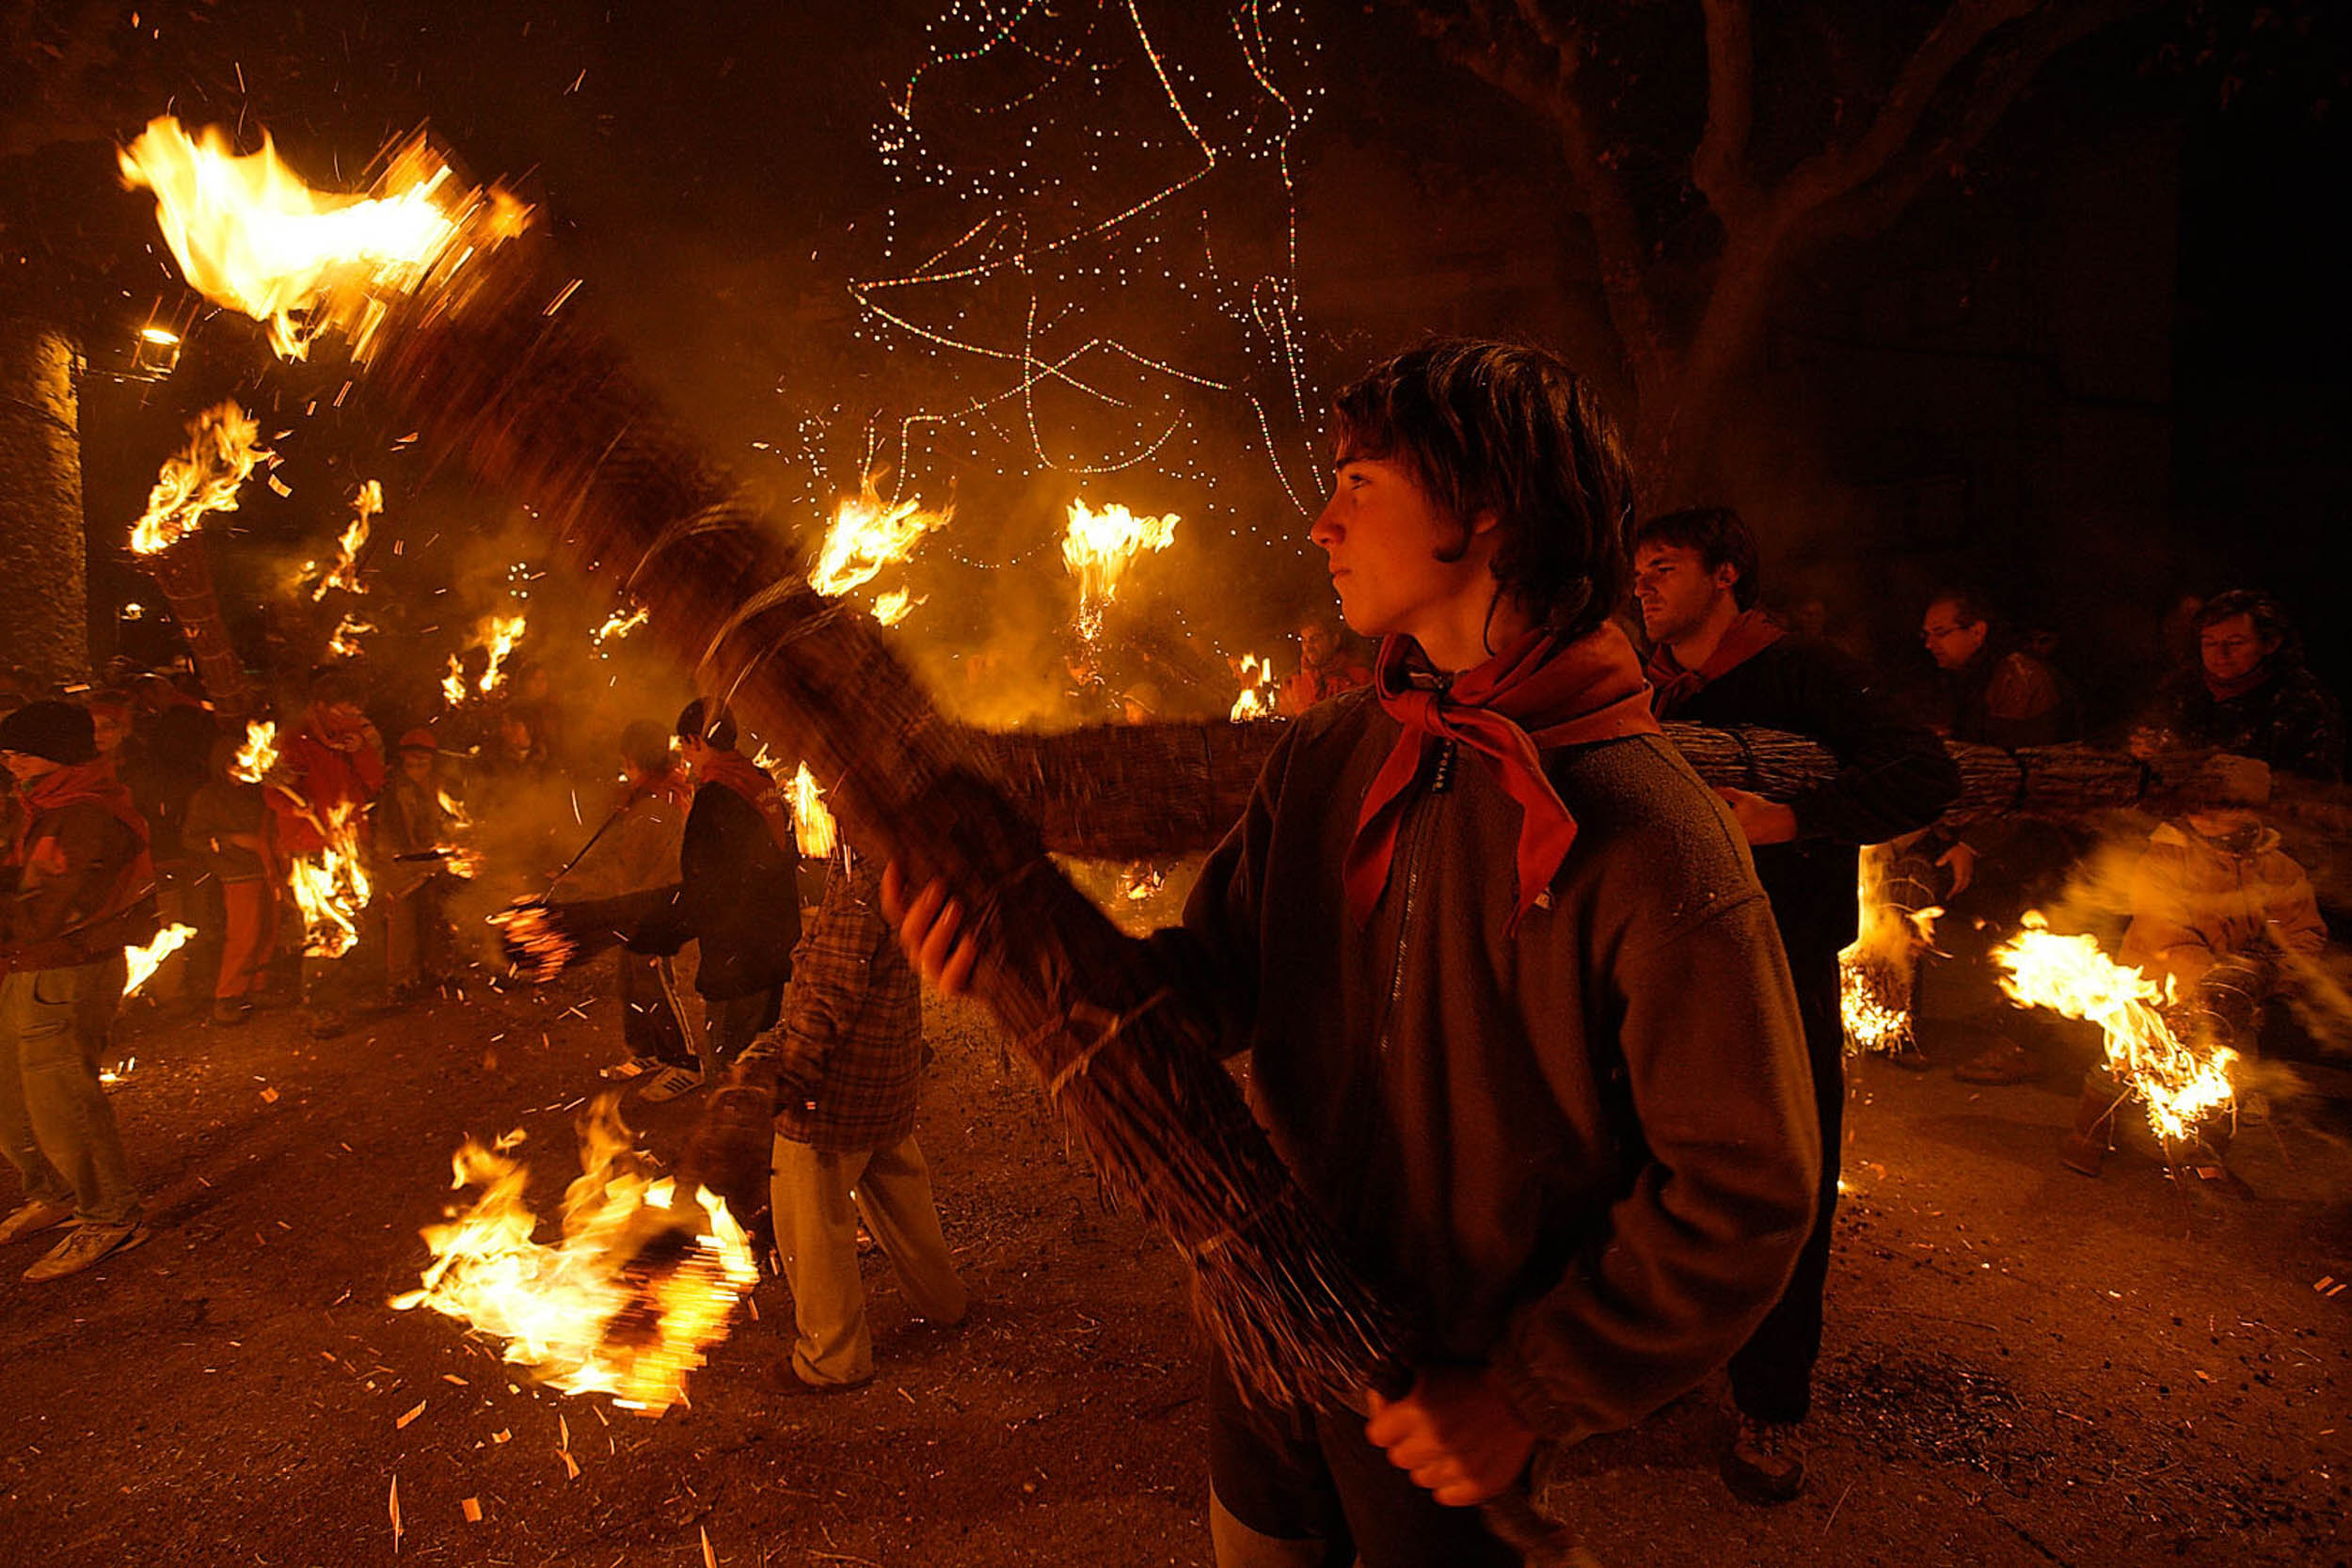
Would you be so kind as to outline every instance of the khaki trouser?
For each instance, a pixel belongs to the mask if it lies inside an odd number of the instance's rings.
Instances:
[[[776,1243],[793,1301],[797,1330],[792,1367],[803,1382],[818,1386],[854,1384],[871,1376],[875,1367],[854,1242],[859,1215],[898,1273],[912,1309],[925,1320],[950,1324],[962,1319],[967,1294],[954,1272],[934,1206],[926,1162],[911,1134],[887,1149],[833,1155],[779,1136],[773,1145],[771,1199]]]
[[[0,980],[0,1148],[23,1177],[25,1199],[74,1204],[79,1221],[101,1225],[123,1225],[137,1219],[141,1208],[114,1114],[99,1080],[99,1059],[125,984],[125,961],[119,954],[107,960],[74,967],[9,973]]]

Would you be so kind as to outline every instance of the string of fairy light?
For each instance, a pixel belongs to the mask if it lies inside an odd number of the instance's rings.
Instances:
[[[868,424],[863,456],[866,470],[887,469],[893,496],[943,483],[942,461],[978,462],[987,444],[1018,451],[995,468],[1000,478],[1053,472],[1089,481],[1145,469],[1157,479],[1231,492],[1240,461],[1264,465],[1291,509],[1303,518],[1318,506],[1304,336],[1298,325],[1298,223],[1292,142],[1319,95],[1311,68],[1319,49],[1297,5],[1281,0],[1230,0],[1216,33],[1227,54],[1166,48],[1141,0],[1103,0],[1075,9],[1031,0],[953,0],[925,32],[925,52],[875,130],[876,153],[898,189],[883,214],[882,257],[914,260],[850,283],[860,340],[936,361],[954,394],[898,415],[895,430]],[[1281,229],[1266,265],[1217,254],[1219,226],[1272,218]],[[1203,506],[1263,546],[1303,549],[1303,530],[1289,526],[1263,534],[1247,506],[1211,495]],[[1200,402],[1226,404],[1246,432],[1240,452],[1204,427]],[[1144,345],[1120,335],[1113,318],[1151,317],[1163,341]],[[977,562],[942,545],[962,565],[1008,567],[1047,547],[1041,539],[1008,561]],[[1149,101],[1149,112],[1115,113],[1120,93]],[[1064,397],[1089,413],[1085,424],[1051,404]],[[993,92],[965,90],[984,73]]]

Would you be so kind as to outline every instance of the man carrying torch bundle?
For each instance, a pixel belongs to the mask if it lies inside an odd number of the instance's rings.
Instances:
[[[124,947],[150,942],[155,933],[154,876],[143,819],[98,751],[90,715],[71,704],[42,701],[0,718],[0,757],[24,794],[22,827],[7,853],[8,897],[0,898],[0,1148],[24,1180],[24,1202],[0,1220],[0,1244],[72,1221],[75,1227],[24,1273],[35,1282],[75,1274],[145,1240],[141,1204],[113,1111],[100,1082],[98,1056],[126,984]]]
[[[1627,1426],[1723,1366],[1780,1293],[1810,1228],[1821,1155],[1798,1007],[1772,920],[1734,818],[1660,735],[1637,657],[1607,616],[1625,595],[1631,480],[1613,433],[1581,379],[1549,353],[1496,343],[1439,341],[1382,365],[1338,398],[1336,491],[1314,526],[1350,627],[1382,641],[1373,689],[1321,704],[1295,722],[1271,753],[1242,819],[1204,867],[1182,927],[1152,939],[1168,984],[1217,1005],[1227,1050],[1250,1052],[1253,1104],[1282,1157],[1388,1299],[1411,1310],[1422,1332],[1411,1389],[1369,1409],[1246,1410],[1221,1370],[1212,1385],[1211,1523],[1220,1564],[1486,1564],[1517,1560],[1470,1508],[1518,1483],[1539,1435],[1565,1442]],[[968,985],[979,953],[942,887],[909,890],[885,879],[904,939],[925,974],[949,991]]]

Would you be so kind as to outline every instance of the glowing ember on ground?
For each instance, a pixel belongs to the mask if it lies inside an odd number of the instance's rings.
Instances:
[[[519,1132],[491,1148],[469,1139],[453,1160],[456,1187],[480,1186],[484,1191],[469,1208],[422,1233],[434,1255],[421,1289],[393,1298],[394,1308],[431,1307],[506,1341],[505,1360],[534,1369],[542,1380],[567,1393],[609,1393],[625,1406],[656,1415],[685,1397],[686,1377],[727,1332],[736,1306],[758,1280],[748,1237],[720,1199],[702,1189],[681,1197],[670,1178],[651,1181],[610,1096],[600,1097],[581,1131],[582,1175],[565,1190],[561,1241],[551,1246],[532,1240],[537,1219],[523,1200],[529,1173],[505,1151],[520,1141]]]
[[[2117,1079],[2144,1102],[2152,1129],[2168,1144],[2188,1137],[2200,1123],[2234,1106],[2234,1093],[2229,1071],[2237,1054],[2226,1045],[2183,1040],[2161,1010],[2174,1003],[2169,989],[2107,958],[2092,936],[2055,934],[2038,911],[2023,916],[2024,930],[1993,954],[2005,972],[2001,988],[2020,1006],[2047,1007],[2067,1017],[2097,1022],[2105,1033],[2106,1065]]]
[[[395,151],[368,198],[316,192],[278,157],[266,135],[259,151],[239,156],[221,129],[210,128],[192,139],[172,117],[154,119],[119,159],[126,182],[156,193],[159,226],[190,285],[210,299],[266,323],[274,346],[284,358],[301,357],[310,338],[330,326],[342,329],[362,356],[391,301],[427,283],[446,284],[477,254],[523,231],[530,210],[502,192],[463,188],[444,161],[419,138]]]
[[[835,822],[822,801],[823,793],[803,761],[798,768],[788,788],[799,850],[803,856],[814,859],[831,856],[838,841]]]
[[[334,812],[321,826],[328,842],[323,849],[292,857],[291,888],[305,924],[305,955],[331,958],[342,957],[357,940],[358,921],[372,895],[372,886],[362,865],[358,847],[358,811],[347,807]]]
[[[126,997],[135,992],[159,970],[165,960],[196,934],[195,928],[183,924],[174,924],[165,928],[146,946],[127,946],[124,951],[128,970],[123,993]]]
[[[1856,941],[1839,953],[1841,1019],[1847,1052],[1902,1054],[1914,1046],[1912,998],[1918,957],[1931,945],[1934,922],[1944,911],[1935,906],[1909,912],[1888,899],[1886,880],[1895,855],[1887,846],[1871,846],[1862,852],[1858,883],[1859,927]]]
[[[131,549],[145,556],[164,550],[199,529],[206,514],[238,510],[237,492],[258,463],[271,455],[257,447],[258,424],[232,400],[201,412],[189,427],[189,441],[184,451],[165,462],[150,496],[146,513],[132,531]]]
[[[230,771],[234,779],[246,784],[258,784],[277,765],[278,754],[275,742],[277,727],[274,721],[249,721],[246,727],[246,740],[231,760]]]
[[[311,594],[313,602],[321,600],[329,590],[339,589],[357,594],[366,591],[357,572],[357,557],[368,540],[373,517],[382,513],[384,503],[380,483],[371,480],[363,483],[352,502],[356,515],[339,540],[339,557],[334,566],[316,583]]]
[[[906,560],[924,534],[945,525],[952,516],[952,507],[935,511],[923,508],[918,499],[885,503],[877,493],[877,474],[867,473],[859,495],[840,499],[809,575],[810,585],[828,597],[839,596],[872,580],[887,566]],[[900,618],[912,604],[901,595]]]
[[[1079,500],[1072,502],[1061,548],[1065,564],[1080,585],[1079,632],[1090,643],[1099,637],[1104,613],[1128,568],[1142,551],[1164,551],[1173,541],[1180,516],[1136,517],[1123,505],[1113,504],[1097,513]]]
[[[1238,722],[1269,717],[1273,712],[1273,686],[1275,672],[1272,663],[1254,655],[1245,655],[1241,666],[1241,677],[1244,684],[1229,713],[1229,720]]]

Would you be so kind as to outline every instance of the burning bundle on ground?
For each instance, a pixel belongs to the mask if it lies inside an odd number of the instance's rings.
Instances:
[[[1902,1055],[1915,1049],[1911,1010],[1918,957],[1929,944],[1940,908],[1926,902],[1928,891],[1911,875],[1891,845],[1867,847],[1860,857],[1858,929],[1855,941],[1839,952],[1841,1020],[1848,1052]]]
[[[431,1307],[505,1341],[504,1356],[567,1393],[609,1393],[624,1405],[656,1415],[685,1397],[685,1379],[723,1335],[737,1305],[758,1280],[750,1241],[723,1200],[694,1184],[650,1177],[610,1095],[600,1097],[580,1128],[582,1173],[564,1192],[559,1243],[536,1242],[537,1218],[524,1201],[529,1171],[510,1154],[519,1133],[488,1147],[469,1139],[453,1158],[454,1187],[482,1189],[470,1206],[423,1233],[434,1256],[420,1289],[393,1298],[395,1308]]]
[[[187,448],[164,464],[144,515],[132,532],[131,551],[165,591],[216,712],[228,719],[242,717],[253,705],[244,667],[230,640],[199,535],[206,515],[237,510],[239,490],[255,467],[271,454],[259,448],[257,422],[232,400],[204,411],[189,427]]]

